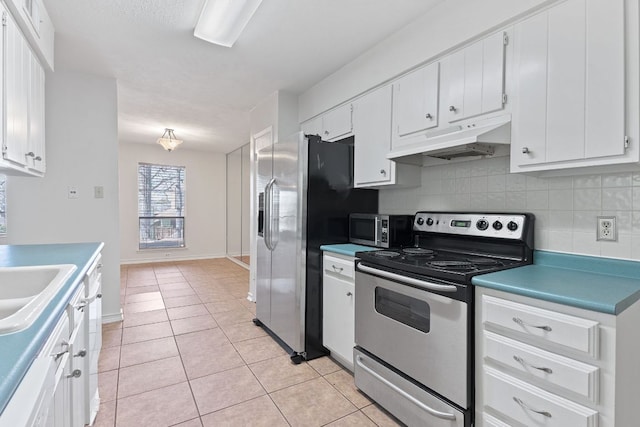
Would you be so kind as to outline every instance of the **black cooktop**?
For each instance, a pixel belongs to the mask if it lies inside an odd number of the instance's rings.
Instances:
[[[365,264],[374,267],[378,266],[392,272],[400,274],[407,272],[422,276],[450,280],[461,283],[469,283],[473,276],[515,267],[528,263],[523,261],[482,255],[427,248],[409,247],[411,248],[396,248],[377,251],[359,252],[355,255]]]

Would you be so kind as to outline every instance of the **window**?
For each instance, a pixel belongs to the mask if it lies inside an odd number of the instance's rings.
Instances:
[[[0,175],[0,235],[6,234],[6,190],[6,178],[4,175]]]
[[[184,234],[185,210],[185,167],[138,163],[138,201],[139,223],[139,249],[177,248],[185,246]]]

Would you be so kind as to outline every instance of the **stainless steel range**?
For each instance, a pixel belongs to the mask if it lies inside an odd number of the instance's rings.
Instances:
[[[450,427],[465,427],[473,424],[473,288],[470,280],[477,275],[532,263],[534,217],[530,214],[478,214],[442,212],[418,212],[414,218],[414,246],[359,253],[356,269],[355,330],[354,366],[356,386],[409,426]]]

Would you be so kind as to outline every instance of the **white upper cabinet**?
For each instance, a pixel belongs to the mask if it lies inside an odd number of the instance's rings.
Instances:
[[[397,184],[405,186],[416,186],[420,184],[420,174],[419,167],[414,165],[401,165],[386,158],[391,148],[392,86],[387,85],[365,95],[354,102],[354,132],[355,136],[354,151],[354,187],[363,187],[392,185]]]
[[[472,44],[444,58],[443,61],[446,65],[448,87],[443,90],[443,105],[449,123],[500,110],[502,109],[505,101],[504,91],[505,83],[505,46],[508,41],[507,32],[499,32]]]
[[[414,133],[437,127],[439,123],[438,118],[439,75],[440,64],[436,62],[414,71],[399,79],[393,84],[393,125],[392,146],[395,148],[403,145],[403,138]]]
[[[637,153],[626,152],[625,135],[625,1],[603,2],[599,0],[569,0],[521,22],[515,26],[514,70],[515,98],[512,127],[511,172],[537,171],[637,162]]]
[[[42,0],[5,0],[6,3],[18,26],[41,63],[53,72],[54,66],[54,27]]]
[[[329,111],[323,115],[302,123],[301,128],[305,134],[318,135],[324,140],[333,141],[347,137],[352,134],[353,130],[352,112],[353,112],[352,104],[346,104]]]
[[[4,66],[0,76],[4,90],[1,94],[3,101],[0,108],[2,144],[2,156],[0,160],[0,172],[8,174],[14,174],[42,176],[45,170],[45,71],[12,15],[0,5],[3,23],[2,30],[2,48],[1,53]]]

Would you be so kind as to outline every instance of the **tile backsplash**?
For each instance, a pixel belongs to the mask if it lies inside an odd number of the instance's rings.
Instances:
[[[414,213],[420,210],[434,210],[530,212],[536,216],[535,235],[535,249],[540,249],[600,256],[640,260],[640,172],[544,178],[509,173],[509,157],[498,157],[464,162],[422,167],[422,187],[406,189],[384,189],[380,191],[380,213]],[[596,219],[598,215],[617,216],[618,242],[600,242],[596,240]]]

